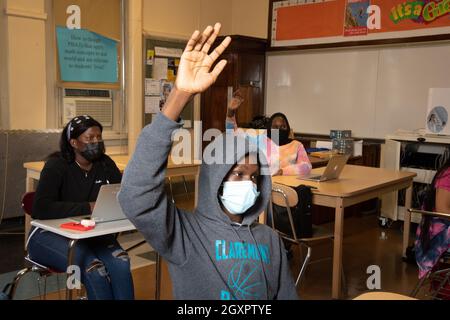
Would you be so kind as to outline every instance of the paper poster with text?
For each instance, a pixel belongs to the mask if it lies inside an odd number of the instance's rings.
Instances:
[[[117,41],[108,38],[96,33],[83,29],[69,29],[58,26],[56,32],[57,39],[58,57],[61,79],[62,81],[79,82],[87,82],[114,83],[118,82],[118,56]]]

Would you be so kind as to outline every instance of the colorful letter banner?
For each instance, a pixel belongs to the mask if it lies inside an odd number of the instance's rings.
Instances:
[[[407,38],[448,34],[450,33],[450,0],[416,0],[412,1],[398,0],[290,0],[286,1],[272,1],[272,10],[271,46],[275,47],[308,45],[358,41]]]

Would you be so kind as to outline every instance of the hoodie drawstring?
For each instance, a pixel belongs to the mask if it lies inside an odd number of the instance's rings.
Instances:
[[[262,269],[265,287],[266,293],[266,300],[269,300],[269,290],[267,281],[267,277],[264,266],[262,262],[262,256],[263,256],[258,245],[258,243],[255,238],[251,230],[251,225],[245,225],[237,223],[232,223],[231,226],[238,226],[238,231],[241,227],[246,226],[249,233],[253,242],[253,243],[257,249],[260,257],[259,261],[261,269]],[[232,229],[240,241],[243,241],[236,230],[233,227]]]
[[[250,225],[247,225],[247,228],[256,247],[259,253],[260,257],[259,261],[263,272],[264,278],[265,287],[266,291],[266,300],[269,300],[269,290],[267,281],[267,277],[264,266],[262,262],[262,255],[260,249],[256,240],[251,230]]]

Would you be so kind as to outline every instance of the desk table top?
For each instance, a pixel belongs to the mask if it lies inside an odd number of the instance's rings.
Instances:
[[[321,182],[316,182],[304,180],[297,176],[274,176],[272,179],[273,182],[295,187],[302,184],[318,188],[312,192],[337,197],[348,197],[377,189],[383,187],[399,183],[411,181],[417,174],[413,172],[403,171],[397,171],[379,168],[350,165],[346,165],[338,179]],[[312,169],[312,174],[322,174],[326,167]]]

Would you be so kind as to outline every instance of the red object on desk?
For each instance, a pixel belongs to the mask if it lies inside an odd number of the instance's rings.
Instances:
[[[60,225],[61,228],[74,230],[81,231],[87,231],[91,230],[95,228],[95,226],[84,226],[80,223],[74,222],[69,222]]]

